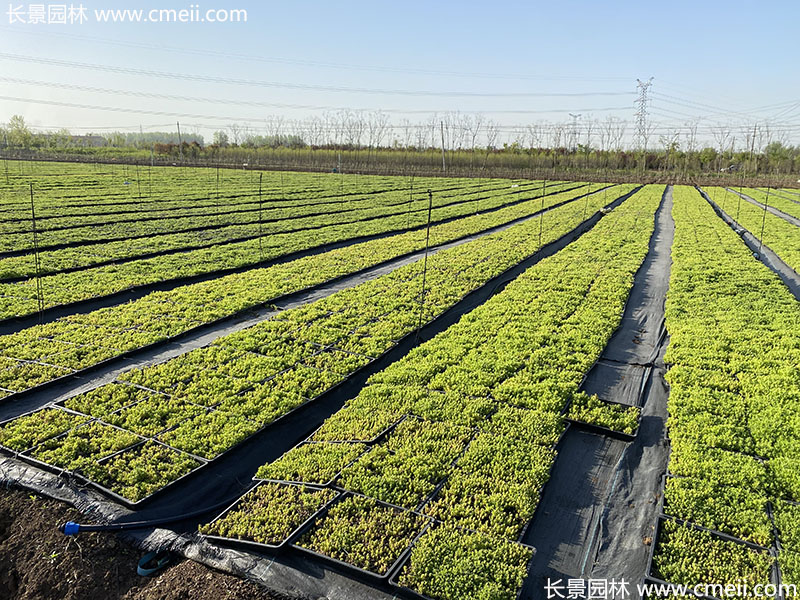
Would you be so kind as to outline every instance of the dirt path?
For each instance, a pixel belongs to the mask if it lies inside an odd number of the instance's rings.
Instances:
[[[269,595],[256,585],[235,577],[217,572],[191,561],[183,561],[166,570],[159,577],[145,578],[136,574],[136,567],[141,553],[121,542],[113,534],[89,533],[76,538],[67,538],[57,530],[58,526],[69,519],[82,520],[79,512],[62,503],[23,491],[4,489],[0,493],[0,600],[250,600],[279,600],[277,596]]]

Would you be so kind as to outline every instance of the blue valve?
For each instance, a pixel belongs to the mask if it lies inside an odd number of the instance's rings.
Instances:
[[[75,535],[79,533],[80,529],[80,525],[77,523],[69,521],[63,525],[63,533],[68,536]]]

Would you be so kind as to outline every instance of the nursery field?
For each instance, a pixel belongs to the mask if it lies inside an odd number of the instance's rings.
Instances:
[[[22,487],[51,478],[119,518],[169,523],[190,513],[191,557],[226,570],[225,552],[242,551],[267,570],[237,571],[281,594],[349,599],[513,600],[546,598],[550,578],[600,581],[619,534],[628,553],[619,559],[630,597],[646,597],[642,585],[800,585],[800,302],[715,211],[712,201],[797,272],[800,267],[800,227],[756,205],[768,201],[765,189],[744,189],[754,204],[723,188],[488,179],[424,178],[13,162],[0,189],[0,367],[0,465],[12,466]],[[553,485],[590,479],[596,492],[576,499],[593,517],[553,527],[545,546],[537,525],[551,518]],[[606,471],[599,453],[580,452],[587,439],[600,440],[620,462]],[[610,517],[617,509],[633,515],[623,535]],[[659,250],[672,256],[667,272],[657,271],[651,259]],[[629,349],[653,340],[652,356],[642,361]],[[799,207],[786,192],[779,209],[791,215]],[[601,370],[608,394],[593,392]],[[624,467],[630,457],[645,456],[638,469]],[[564,557],[586,555],[579,569]],[[659,297],[658,280],[670,283]]]
[[[159,169],[139,169],[140,182],[131,168],[74,166],[59,176],[48,176],[48,170],[65,168],[44,163],[42,175],[16,174],[0,187],[0,320],[27,315],[46,308],[101,298],[130,289],[143,289],[163,282],[184,283],[193,278],[242,269],[340,243],[425,227],[428,219],[428,188],[433,192],[431,222],[437,223],[525,204],[546,194],[585,187],[578,183],[402,178],[323,174],[283,173],[219,170],[219,181],[213,169]],[[80,194],[82,189],[90,190],[88,197]],[[34,197],[31,210],[31,183]]]

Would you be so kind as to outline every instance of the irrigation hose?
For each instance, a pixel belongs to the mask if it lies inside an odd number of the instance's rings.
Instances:
[[[158,526],[183,521],[206,514],[212,511],[228,506],[240,498],[244,494],[238,494],[237,496],[209,507],[197,510],[189,513],[158,519],[100,525],[81,524],[71,521],[65,523],[58,528],[60,532],[67,536],[72,536],[83,532],[120,531],[152,528]],[[254,486],[250,485],[243,493],[246,493]]]

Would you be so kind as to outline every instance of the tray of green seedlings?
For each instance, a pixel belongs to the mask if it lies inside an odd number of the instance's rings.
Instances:
[[[422,510],[438,521],[442,521],[467,530],[479,530],[485,534],[504,539],[514,539],[521,543],[537,515],[540,506],[538,499],[554,468],[556,455],[555,448],[564,437],[570,425],[559,418],[536,423],[536,419],[526,419],[525,424],[545,438],[548,444],[534,445],[518,440],[511,441],[498,430],[484,432],[474,439],[469,450],[462,456],[442,486]],[[501,485],[497,473],[502,473],[505,483]],[[533,411],[514,409],[532,415]],[[535,498],[535,506],[531,507],[530,502]]]
[[[19,399],[31,393],[32,391],[42,389],[70,379],[75,373],[75,369],[53,365],[38,361],[14,359],[0,356],[0,401],[7,402]]]
[[[341,495],[338,491],[318,486],[261,479],[253,488],[227,508],[210,523],[200,526],[199,531],[207,539],[225,546],[273,552],[282,551],[319,512],[323,510]]]
[[[716,484],[705,479],[670,475],[665,474],[662,479],[663,491],[663,503],[662,512],[666,517],[704,527],[713,531],[749,542],[767,549],[774,541],[773,528],[769,514],[769,501],[767,497],[746,488]]]
[[[579,392],[573,396],[565,416],[567,421],[577,428],[629,442],[634,440],[639,430],[641,418],[641,409],[637,406],[633,406],[599,398],[597,395],[589,395],[584,392]]]
[[[36,447],[43,442],[61,435],[77,426],[91,420],[86,415],[56,407],[47,407],[12,418],[0,423],[0,448],[7,453],[17,456]]]
[[[461,456],[475,435],[475,429],[464,426],[452,426],[442,423],[428,421],[415,417],[408,417],[381,443],[370,447],[370,451],[343,470],[336,484],[339,489],[359,493],[409,509],[417,509],[433,494],[452,467],[456,459]]]
[[[778,557],[782,583],[800,585],[800,504],[784,500],[776,500],[772,507],[777,535],[776,546],[779,552]]]
[[[664,585],[686,585],[693,586],[699,584],[718,586],[736,585],[746,580],[750,586],[758,583],[778,585],[778,572],[773,550],[709,529],[661,514],[657,518],[655,534],[651,545],[646,574],[647,580]],[[710,600],[719,600],[714,596],[694,594],[699,597]]]
[[[366,414],[356,410],[341,410],[328,419],[307,438],[306,442],[349,443],[360,443],[370,446],[378,443],[384,439],[407,418],[407,415],[398,416],[397,412],[377,408]]]
[[[203,459],[178,450],[156,440],[147,440],[99,460],[96,465],[87,466],[83,473],[89,483],[110,497],[131,508],[137,508],[163,492],[167,487],[184,480],[208,463]]]
[[[370,451],[370,447],[360,442],[323,442],[303,441],[275,461],[261,466],[255,475],[257,479],[277,480],[300,484],[311,484],[326,487],[332,487],[340,477],[342,471],[350,466],[365,454]]]
[[[383,582],[387,581],[405,558],[412,544],[431,524],[433,520],[414,511],[351,492],[346,492],[307,523],[291,546],[301,552],[315,557],[329,564],[366,579]]]
[[[475,531],[459,528],[440,522],[436,522],[416,539],[390,578],[389,583],[398,589],[402,595],[417,600],[460,600],[464,598],[490,598],[494,600],[520,600],[523,592],[523,586],[532,566],[536,551],[533,547],[518,542],[489,536]]]

